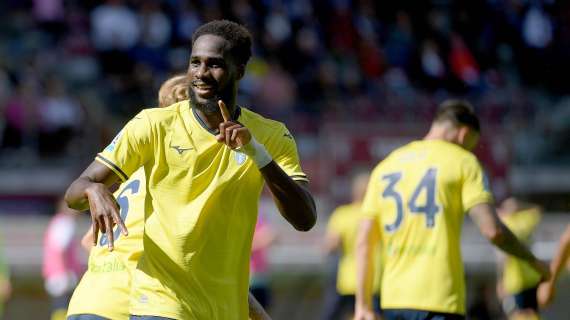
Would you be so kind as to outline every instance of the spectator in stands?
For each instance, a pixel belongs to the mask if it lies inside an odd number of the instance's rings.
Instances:
[[[79,248],[79,241],[76,241],[76,219],[78,215],[75,211],[67,207],[64,201],[60,199],[57,204],[57,211],[49,223],[44,236],[43,263],[43,273],[45,288],[52,301],[51,316],[51,320],[64,320],[66,316],[68,303],[72,293],[83,271],[81,263],[78,258]]]
[[[136,45],[140,37],[141,33],[140,25],[136,15],[130,8],[123,4],[123,0],[107,0],[106,3],[95,8],[91,13],[91,17],[92,39],[94,47],[98,51],[103,69],[106,73],[119,74],[125,72],[131,72],[133,65],[128,55],[128,51]]]
[[[46,83],[46,92],[44,97],[38,101],[38,110],[40,121],[40,152],[43,154],[62,154],[71,140],[77,133],[82,126],[83,114],[81,107],[72,97],[67,94],[64,82],[60,79],[56,77],[51,77]]]

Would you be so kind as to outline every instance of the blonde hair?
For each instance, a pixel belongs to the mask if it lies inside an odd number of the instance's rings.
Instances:
[[[187,100],[188,98],[188,83],[186,74],[180,74],[172,77],[165,81],[161,86],[158,93],[158,97],[159,107],[166,107],[180,101]]]

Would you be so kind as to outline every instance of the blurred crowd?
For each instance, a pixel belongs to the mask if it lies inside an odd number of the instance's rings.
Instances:
[[[378,123],[427,123],[439,101],[451,96],[463,96],[474,102],[485,126],[501,126],[515,137],[514,146],[520,162],[552,161],[570,158],[564,146],[570,131],[570,99],[561,98],[570,91],[566,78],[570,68],[570,3],[551,0],[405,1],[339,0],[317,1],[293,0],[215,1],[147,0],[66,1],[62,0],[7,0],[0,3],[0,143],[4,155],[18,151],[19,160],[23,151],[45,159],[85,148],[87,140],[93,147],[85,154],[92,154],[111,138],[126,120],[143,107],[154,107],[157,86],[170,75],[186,71],[192,32],[203,22],[222,17],[243,23],[253,32],[254,54],[240,89],[240,103],[268,116],[282,120],[296,132],[317,134],[323,121],[372,121]]]

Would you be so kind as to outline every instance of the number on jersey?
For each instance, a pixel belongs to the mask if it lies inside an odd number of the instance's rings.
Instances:
[[[137,194],[140,188],[140,180],[133,180],[127,185],[125,187],[119,194],[116,199],[120,207],[120,216],[122,221],[126,221],[129,210],[129,201],[128,197],[125,193],[129,190],[132,195]],[[102,234],[100,238],[99,245],[102,246],[107,246],[108,238],[106,234]],[[119,227],[116,227],[114,234],[114,239],[115,241],[121,236],[121,231]]]
[[[436,186],[437,168],[429,168],[416,187],[411,197],[407,203],[407,206],[410,213],[415,214],[424,214],[426,217],[426,228],[433,228],[435,225],[435,217],[440,209],[436,202]],[[388,183],[382,195],[383,198],[392,198],[396,204],[396,217],[393,223],[384,225],[384,227],[387,232],[395,232],[400,226],[404,217],[404,213],[403,200],[401,195],[395,188],[397,184],[402,178],[402,172],[396,172],[382,176],[382,180],[387,180]],[[420,195],[425,189],[426,195],[426,202],[422,205],[417,203]]]

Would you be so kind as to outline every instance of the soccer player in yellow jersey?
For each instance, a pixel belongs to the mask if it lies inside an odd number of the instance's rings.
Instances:
[[[105,234],[100,235],[99,243],[93,246],[93,229],[89,230],[82,240],[82,244],[89,253],[89,267],[75,290],[70,302],[68,310],[68,320],[90,320],[109,319],[120,320],[129,318],[129,301],[131,273],[136,268],[136,264],[143,251],[142,237],[144,224],[145,182],[144,170],[137,170],[114,194],[120,208],[121,215],[129,231],[129,237],[120,237],[120,229],[114,232],[115,239],[117,246],[116,250],[109,252],[106,246],[108,241]],[[163,83],[159,90],[158,101],[159,107],[167,107],[177,102],[188,99],[187,75],[183,74],[171,77]],[[252,320],[270,318],[251,294],[249,300],[249,315]]]
[[[130,305],[130,319],[246,319],[248,315],[248,273],[251,242],[257,214],[257,206],[263,183],[267,184],[282,215],[298,230],[308,231],[316,222],[316,208],[307,187],[308,179],[301,169],[294,139],[283,124],[265,118],[236,104],[237,88],[251,54],[251,36],[244,27],[230,21],[212,21],[198,28],[193,35],[191,56],[188,71],[190,99],[165,108],[144,110],[132,119],[111,143],[67,190],[66,199],[71,207],[83,209],[90,208],[95,231],[106,233],[110,250],[114,247],[113,225],[117,223],[123,233],[128,234],[108,186],[119,180],[126,180],[139,167],[144,167],[146,178],[145,222],[143,240],[144,252],[133,275]]]
[[[352,314],[354,310],[356,287],[356,253],[355,255],[357,233],[360,220],[362,218],[361,211],[362,200],[364,196],[369,179],[369,173],[357,173],[352,180],[352,202],[348,204],[342,205],[335,209],[331,215],[328,223],[324,247],[325,254],[331,254],[337,252],[340,254],[337,269],[336,290],[333,294],[327,295],[324,310],[323,319],[342,319],[346,318],[346,314]],[[377,296],[379,287],[379,277],[374,278],[373,291]],[[376,244],[373,250],[376,257],[379,258],[379,248]],[[379,312],[379,304],[375,303],[375,310]],[[375,301],[379,302],[378,297],[375,295]]]
[[[555,285],[557,280],[565,265],[569,267],[570,259],[570,225],[569,223],[560,239],[557,251],[550,265],[550,269],[552,274],[551,278],[547,281],[539,285],[537,296],[540,307],[546,307],[552,302],[555,292]]]
[[[382,255],[381,307],[384,319],[465,319],[465,282],[460,247],[460,235],[465,212],[469,214],[485,237],[502,250],[526,261],[544,276],[548,277],[548,268],[525,247],[499,219],[492,205],[493,199],[481,166],[471,151],[476,145],[479,137],[479,122],[470,105],[465,101],[451,100],[443,103],[436,115],[429,132],[423,140],[413,142],[394,151],[373,170],[362,209],[366,218],[361,223],[357,253],[358,285],[355,318],[359,320],[375,318],[370,309],[370,291],[373,273],[370,241],[374,224],[378,224],[379,236]]]
[[[510,319],[538,319],[537,288],[541,280],[541,275],[525,262],[510,255],[501,255],[499,258],[499,273],[497,287],[498,296],[503,299],[503,306]],[[503,201],[498,209],[499,216],[504,224],[510,229],[520,241],[528,245],[530,244],[533,233],[540,221],[541,217],[541,209],[537,206],[529,203],[525,203],[515,198],[511,197]]]

